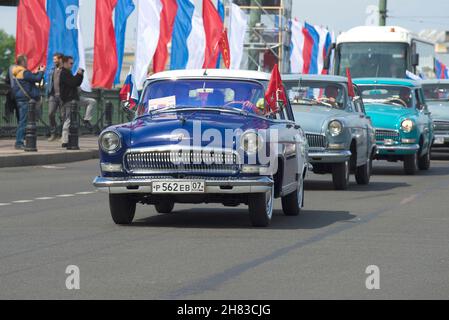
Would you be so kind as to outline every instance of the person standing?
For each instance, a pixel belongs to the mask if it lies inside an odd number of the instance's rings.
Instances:
[[[56,140],[56,115],[57,111],[61,108],[60,89],[60,84],[59,86],[60,79],[60,75],[62,67],[62,59],[63,55],[60,53],[55,53],[53,56],[53,61],[54,65],[52,69],[49,74],[48,81],[46,89],[46,95],[48,99],[49,114],[50,134],[49,142]]]
[[[83,122],[84,126],[90,130],[94,129],[93,128],[91,121],[93,117],[93,111],[95,110],[97,103],[97,101],[93,98],[86,96],[86,92],[80,89],[79,91],[80,95],[80,106],[86,108],[85,113],[83,120]]]
[[[62,113],[64,117],[64,122],[62,132],[62,147],[65,148],[68,146],[68,135],[70,123],[70,112],[71,110],[70,105],[73,100],[79,103],[78,87],[82,84],[84,71],[80,67],[75,75],[72,74],[72,69],[74,62],[73,57],[69,56],[63,56],[62,61],[63,66],[60,73],[59,85],[60,87],[60,97],[62,104]]]
[[[18,106],[19,112],[19,121],[16,134],[16,138],[15,149],[24,149],[25,127],[26,127],[29,104],[30,100],[35,100],[37,105],[40,101],[40,91],[36,84],[43,80],[45,67],[41,65],[38,69],[39,72],[33,73],[27,69],[28,58],[24,55],[19,55],[17,58],[17,65],[12,68],[13,86],[14,97]]]

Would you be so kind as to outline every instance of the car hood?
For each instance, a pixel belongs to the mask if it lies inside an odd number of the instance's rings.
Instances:
[[[433,102],[428,102],[428,108],[431,113],[434,120],[449,120],[449,102],[446,102],[437,101]]]
[[[195,111],[185,112],[179,111],[175,112],[161,113],[151,116],[142,117],[136,120],[131,124],[130,131],[130,144],[132,148],[147,147],[181,143],[185,144],[206,146],[210,144],[213,139],[209,137],[218,130],[225,141],[226,134],[226,130],[235,130],[239,129],[243,131],[250,129],[267,129],[270,125],[270,120],[255,116],[230,113],[225,113],[213,111]],[[208,129],[211,134],[203,137],[205,141],[202,141],[202,136],[197,137],[196,132],[203,133]],[[224,142],[223,140],[220,147],[224,147]],[[219,142],[216,146],[220,146]]]
[[[326,123],[333,119],[343,117],[347,115],[347,111],[330,108],[317,106],[296,105],[293,107],[295,120],[302,128],[305,132],[314,133],[322,133],[324,129]]]
[[[379,128],[385,128],[396,129],[399,127],[401,120],[408,117],[412,117],[416,112],[412,109],[407,109],[403,107],[397,107],[389,105],[377,104],[366,104],[365,107],[366,112],[371,118],[372,123],[374,127]]]

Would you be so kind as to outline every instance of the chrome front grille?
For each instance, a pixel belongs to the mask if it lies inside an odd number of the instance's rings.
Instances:
[[[376,135],[376,140],[379,141],[383,141],[386,139],[390,139],[395,141],[399,141],[399,132],[398,132],[394,130],[376,129],[375,133]]]
[[[195,173],[225,173],[229,174],[236,173],[239,168],[238,154],[232,151],[199,149],[197,150],[184,150],[131,150],[125,154],[124,165],[127,171],[134,174],[157,173],[184,173],[188,174]]]
[[[441,131],[448,132],[449,130],[449,121],[435,121],[433,122],[434,126],[434,131]]]
[[[325,148],[326,146],[326,138],[324,135],[314,134],[310,134],[306,133],[306,137],[310,148]]]

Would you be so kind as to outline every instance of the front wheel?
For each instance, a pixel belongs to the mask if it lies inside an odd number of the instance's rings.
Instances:
[[[271,220],[273,211],[274,191],[273,185],[268,192],[260,193],[250,194],[248,200],[248,206],[250,218],[251,222],[254,227],[267,227]]]
[[[333,164],[332,169],[332,177],[333,181],[334,189],[339,190],[343,190],[347,189],[349,182],[349,177],[350,173],[349,166],[349,161],[346,161],[342,163]]]
[[[134,217],[136,209],[136,203],[129,195],[125,194],[109,194],[109,200],[110,210],[113,221],[117,224],[122,225],[130,224]]]
[[[156,205],[155,203],[155,208],[158,213],[163,213],[163,214],[172,212],[172,211],[174,207],[174,202],[172,201],[168,200],[166,201],[157,203]]]
[[[283,196],[281,200],[282,204],[282,208],[285,215],[290,216],[295,216],[299,215],[300,212],[303,205],[304,197],[304,183],[302,177],[300,177],[300,182],[299,180],[298,185],[295,191],[287,195]]]
[[[418,166],[419,170],[427,170],[430,168],[431,158],[431,151],[430,146],[427,152],[427,153],[422,156],[418,158]]]
[[[371,157],[370,157],[365,164],[356,168],[355,177],[357,184],[361,185],[365,185],[369,184],[371,174],[372,170],[372,161]]]
[[[417,154],[412,154],[414,155],[405,155],[404,158],[404,170],[405,174],[410,175],[414,175],[416,171],[417,158]]]

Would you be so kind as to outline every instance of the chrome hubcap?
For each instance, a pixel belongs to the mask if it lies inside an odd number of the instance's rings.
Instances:
[[[273,209],[273,205],[274,191],[274,187],[272,187],[271,190],[266,193],[266,211],[267,215],[271,220]]]

